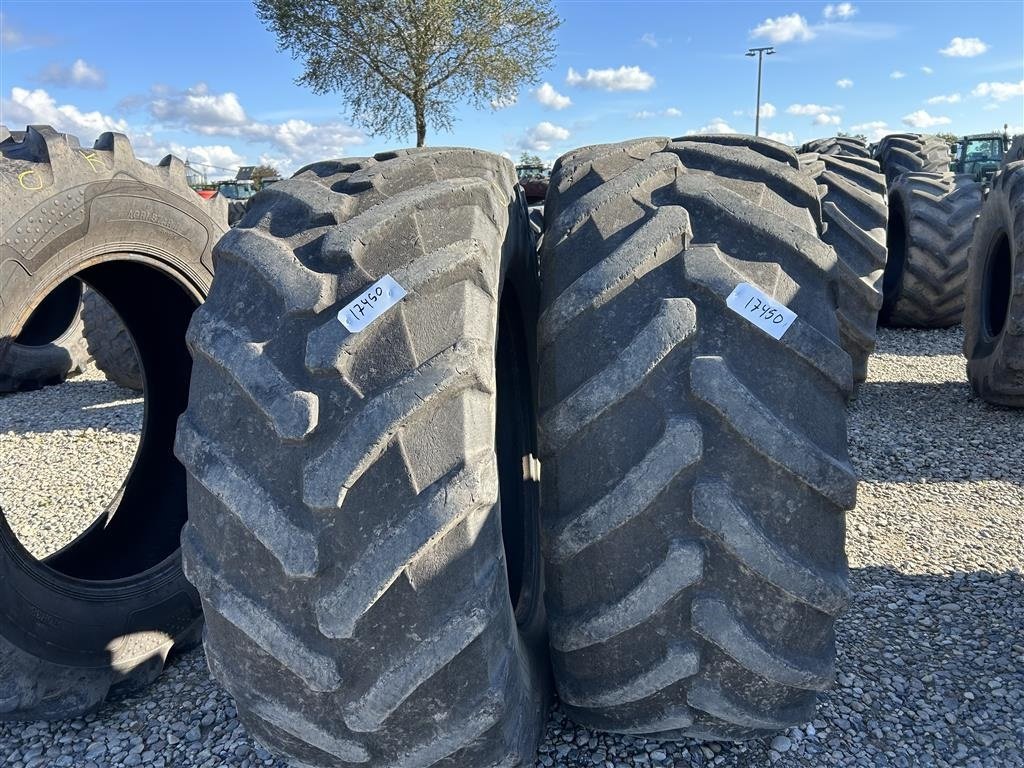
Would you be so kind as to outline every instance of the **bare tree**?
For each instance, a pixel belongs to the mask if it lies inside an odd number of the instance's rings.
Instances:
[[[521,83],[537,83],[539,74],[550,65],[554,52],[553,33],[560,23],[549,0],[254,0],[258,16],[277,36],[279,47],[303,62],[305,70],[297,81],[318,93],[339,92],[347,103],[352,120],[373,134],[401,135],[414,126],[419,147],[424,144],[428,127],[451,128],[454,105],[466,101],[479,108],[513,100]]]

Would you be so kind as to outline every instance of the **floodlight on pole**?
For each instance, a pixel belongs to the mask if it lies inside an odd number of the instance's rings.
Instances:
[[[759,136],[760,104],[761,98],[762,64],[764,55],[773,55],[775,51],[773,46],[749,48],[745,55],[751,57],[757,55],[758,60],[757,90],[755,116],[755,136]]]

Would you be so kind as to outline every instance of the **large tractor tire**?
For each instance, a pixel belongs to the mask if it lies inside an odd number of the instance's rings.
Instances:
[[[882,138],[875,151],[875,155],[886,178],[887,186],[891,188],[899,176],[905,173],[934,173],[943,174],[949,171],[951,157],[949,145],[945,140],[933,135],[909,134],[893,134]]]
[[[835,249],[838,258],[839,292],[839,326],[842,345],[852,358],[854,382],[865,382],[869,357],[875,346],[877,319],[882,303],[882,281],[886,260],[886,240],[887,204],[885,180],[876,161],[869,158],[834,154],[800,154],[801,165],[817,182],[821,196],[823,219],[826,225],[822,238]]]
[[[813,140],[802,145],[797,152],[801,154],[814,153],[824,155],[830,155],[871,159],[871,153],[866,143],[861,139],[854,137],[841,136]]]
[[[106,378],[122,387],[141,392],[143,388],[143,380],[134,343],[127,329],[111,305],[93,290],[85,290],[83,297],[82,318],[87,346],[96,366],[103,372]]]
[[[959,324],[963,312],[969,248],[974,220],[980,211],[983,200],[982,186],[969,176],[948,173],[912,173],[901,175],[889,190],[889,215],[887,229],[887,259],[883,279],[883,304],[879,317],[879,323],[890,326],[941,328]]]
[[[796,154],[778,143],[741,136],[649,139],[579,149],[556,163],[546,207],[539,342],[545,557],[552,657],[559,696],[572,719],[597,728],[619,732],[734,740],[766,734],[812,718],[817,693],[831,685],[834,668],[834,621],[848,601],[843,512],[855,504],[856,479],[847,456],[845,402],[852,385],[850,359],[840,345],[834,296],[836,256],[819,238],[820,206],[815,182],[800,170]],[[731,293],[745,283],[790,308],[798,317],[778,340],[726,305]]]
[[[967,359],[968,378],[975,392],[986,401],[1005,406],[1024,407],[1024,161],[1015,161],[1003,166],[994,178],[990,192],[975,226],[970,252],[964,318],[965,335],[964,352]]]
[[[89,354],[83,334],[82,308],[81,304],[82,286],[79,280],[72,278],[57,286],[40,304],[24,324],[17,337],[8,341],[0,372],[0,393],[32,390],[62,382],[66,379],[82,372],[89,359]]]
[[[36,125],[0,147],[0,371],[27,320],[56,287],[77,279],[105,296],[131,330],[150,381],[141,440],[131,472],[110,507],[73,542],[41,561],[23,547],[3,514],[0,518],[0,721],[74,717],[98,706],[109,693],[139,689],[158,675],[170,650],[197,643],[201,632],[200,602],[181,570],[178,538],[186,517],[185,472],[172,453],[175,425],[186,404],[191,363],[185,343],[185,330],[194,309],[205,294],[212,278],[211,247],[226,228],[226,212],[221,204],[204,202],[188,187],[182,162],[169,156],[157,168],[135,160],[126,136],[105,132],[91,149],[80,147],[76,138]]]
[[[179,426],[176,453],[189,470],[190,517],[183,536],[185,569],[202,596],[208,628],[205,644],[213,675],[234,695],[241,719],[259,742],[298,765],[358,764],[372,768],[533,766],[549,692],[540,548],[532,367],[536,306],[536,253],[511,162],[487,153],[458,149],[404,151],[313,165],[254,196],[246,216],[217,246],[218,271],[208,300],[196,314],[188,334],[195,361],[189,407]],[[357,333],[338,320],[388,274],[409,294]]]

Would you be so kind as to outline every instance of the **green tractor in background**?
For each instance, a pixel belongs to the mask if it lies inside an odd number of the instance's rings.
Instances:
[[[951,146],[952,160],[949,169],[959,174],[968,174],[976,181],[982,183],[987,190],[993,176],[1002,163],[1010,144],[1010,138],[1005,125],[1002,133],[996,132],[964,136]]]

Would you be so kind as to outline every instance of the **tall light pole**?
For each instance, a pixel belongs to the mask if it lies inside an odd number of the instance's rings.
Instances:
[[[745,55],[753,57],[756,54],[758,58],[757,95],[755,118],[755,136],[759,136],[760,105],[761,99],[762,64],[764,55],[773,55],[775,51],[773,46],[749,48]]]

